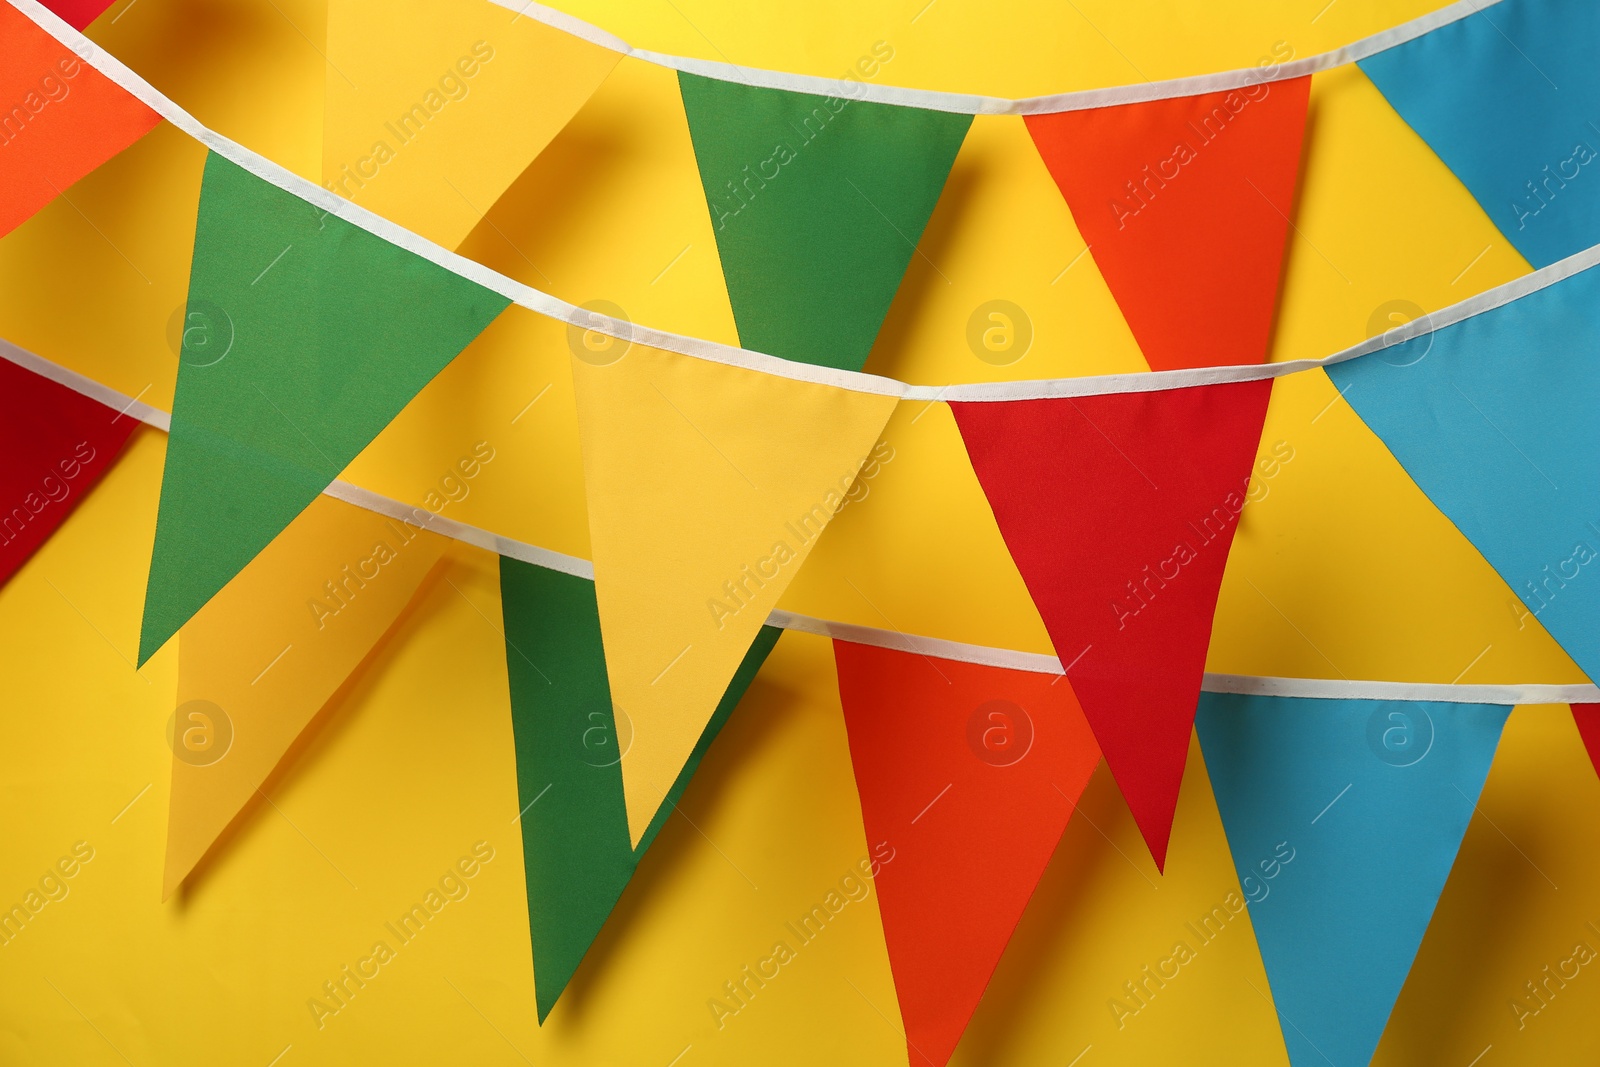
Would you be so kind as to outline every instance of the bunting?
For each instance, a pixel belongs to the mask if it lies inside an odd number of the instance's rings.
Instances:
[[[900,857],[880,873],[880,911],[912,1064],[950,1060],[1103,750],[1157,865],[1164,866],[1192,726],[1196,727],[1293,1064],[1364,1062],[1374,1054],[1475,809],[1510,709],[1486,704],[1200,694],[1213,615],[1271,395],[1271,380],[1216,382],[1041,400],[1059,387],[978,386],[950,405],[993,515],[1048,631],[1065,677],[835,641],[840,695],[866,832]],[[9,4],[0,4],[0,237],[167,117],[222,152],[207,156],[138,662],[181,631],[164,897],[200,871],[426,582],[445,547],[426,521],[388,518],[319,495],[427,383],[511,303],[439,247],[455,247],[606,79],[622,52],[521,10],[429,0],[400,19],[370,0],[331,0],[323,185],[424,235],[400,246],[307,201],[298,179],[208,131],[111,62],[138,100]],[[741,343],[793,363],[679,337],[654,347],[626,340],[572,360],[595,581],[501,557],[503,617],[538,1016],[545,1021],[779,636],[770,615],[854,484],[900,396],[938,393],[835,372],[863,367],[971,125],[968,113],[874,101],[866,90],[825,96],[680,72],[678,84]],[[1600,678],[1600,596],[1583,576],[1600,554],[1594,411],[1600,399],[1600,275],[1589,256],[1435,331],[1326,369],[1338,392],[1589,677]],[[1259,363],[1267,359],[1307,117],[1309,76],[1193,95],[1027,115],[1026,126],[1153,370]],[[1600,13],[1576,0],[1505,0],[1358,60],[1369,78],[1533,264],[1548,264],[1600,242],[1600,197],[1582,177],[1600,149],[1600,77],[1585,49],[1600,33]],[[0,359],[0,585],[62,523],[127,442],[133,418]],[[1571,708],[1589,757],[1600,768],[1600,703]],[[92,0],[57,0],[50,7],[81,28],[107,6]],[[544,316],[572,313],[548,294],[497,280]],[[505,548],[501,537],[454,522],[454,536]]]
[[[418,0],[401,10],[377,0],[333,0],[328,7],[326,90],[323,141],[323,184],[329,189],[448,248],[456,248],[518,176],[571,119],[621,60],[621,54],[492,3]]]
[[[1485,705],[1284,698],[1206,693],[1195,726],[1269,981],[1292,1067],[1369,1063],[1415,957],[1482,790],[1509,708]]]
[[[1025,120],[1040,154],[1066,200],[1080,232],[1152,369],[1248,364],[1266,360],[1300,161],[1310,81],[1309,76],[1194,96],[1029,116]]]
[[[1159,868],[1164,865],[1220,583],[1242,509],[1271,390],[1269,379],[1176,390],[1006,402],[963,402],[950,405],[998,524],[1097,739]]]
[[[301,512],[415,395],[510,302],[506,299],[314,207],[213,153],[206,160],[197,228],[184,335],[140,645],[141,664]]]
[[[679,72],[680,87],[741,345],[782,358],[852,370],[863,367],[971,123],[971,116],[742,85]]]
[[[1327,372],[1348,403],[1397,458],[1409,476],[1491,564],[1524,605],[1529,616],[1541,623],[1591,680],[1600,678],[1600,588],[1583,576],[1600,568],[1600,467],[1592,460],[1597,440],[1595,414],[1600,401],[1600,320],[1600,270],[1589,269],[1497,308],[1361,358],[1328,366]]]
[[[171,896],[242,813],[251,808],[264,784],[289,759],[306,729],[391,627],[442,554],[446,541],[415,522],[393,519],[320,495],[187,623],[180,632],[177,706],[172,737],[173,754],[163,899]]]
[[[576,971],[642,859],[680,799],[696,769],[781,634],[776,628],[762,627],[637,845],[630,842],[621,765],[632,747],[632,720],[613,705],[608,686],[594,582],[502,557],[501,582],[522,833],[538,1017],[542,1024]]]
[[[572,357],[599,612],[612,700],[630,716],[636,737],[622,769],[631,841],[637,845],[771,610],[840,506],[895,407],[895,398],[796,380],[634,344],[605,364]]]
[[[102,404],[0,356],[0,486],[0,587],[5,583],[65,520],[115,459],[138,423]]]
[[[141,138],[161,121],[155,112],[80,59],[10,4],[0,4],[0,49],[6,60],[0,68],[0,236],[6,235],[81,178]],[[87,14],[87,4],[70,8],[75,15]]]
[[[1057,676],[970,664],[835,640],[841,698],[868,840],[890,842],[897,858],[876,877],[884,930],[912,1064],[944,1067],[960,1038],[1101,755],[1070,686]]]
[[[1509,241],[1534,267],[1542,267],[1600,242],[1600,184],[1583,176],[1600,168],[1600,73],[1593,60],[1593,42],[1600,38],[1600,7],[1586,0],[1505,0],[1402,45],[1362,60],[1359,65],[1393,107],[1462,182]]]

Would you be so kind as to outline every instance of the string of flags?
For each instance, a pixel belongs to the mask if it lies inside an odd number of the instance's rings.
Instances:
[[[1316,699],[1349,698],[1405,702],[1535,704],[1586,704],[1600,697],[1600,686],[1587,683],[1530,683],[1510,684],[1440,683],[1273,677],[1206,672],[1200,690],[1226,694]],[[455,520],[425,506],[412,505],[336,480],[321,496],[385,518],[397,544],[408,545],[421,530],[531,566],[592,582],[595,568],[590,560],[549,550]],[[908,654],[1059,678],[1065,673],[1056,655],[971,644],[813,617],[779,609],[767,615],[766,625]],[[112,413],[166,433],[171,416],[0,339],[0,362],[13,364],[43,380],[46,388],[31,393],[31,403],[53,409],[56,388],[94,400]],[[316,623],[339,615],[351,602],[341,594],[364,587],[354,583],[362,570],[361,564],[321,568],[340,580],[323,582],[324,599],[312,600],[310,616]],[[493,461],[494,451],[483,441],[474,450],[487,461]],[[375,566],[389,561],[383,553],[373,553]]]
[[[1020,383],[926,387],[907,386],[874,376],[820,369],[832,361],[822,356],[813,361],[770,358],[765,354],[653,330],[578,308],[545,293],[505,277],[454,254],[408,228],[413,219],[404,219],[401,225],[366,210],[309,182],[204,127],[138,76],[101,51],[88,40],[57,21],[38,0],[7,0],[8,4],[49,25],[60,41],[70,44],[72,54],[92,59],[133,95],[174,124],[259,177],[310,204],[319,217],[338,216],[445,268],[490,288],[523,307],[598,332],[704,358],[753,366],[766,372],[837,384],[854,390],[886,392],[906,398],[941,399],[948,395],[965,399],[1011,397]],[[1473,10],[1476,0],[1467,0],[1408,25],[1404,33],[1393,31],[1375,36],[1360,46],[1353,46],[1303,62],[1278,65],[1270,76],[1253,68],[1247,71],[1199,79],[1197,84],[1208,85],[1215,79],[1266,88],[1285,80],[1290,70],[1330,69],[1338,62],[1348,63],[1352,56],[1380,54],[1426,40],[1436,24],[1454,26]],[[830,239],[826,231],[834,223],[836,186],[830,184],[828,156],[838,153],[849,157],[850,151],[827,148],[837,137],[820,144],[824,151],[808,151],[806,159],[819,159],[820,177],[799,184],[813,186],[807,218],[812,220],[800,235],[789,231],[785,236],[786,247],[769,250],[768,268],[785,274],[784,283],[798,288],[806,285],[805,269],[793,269],[807,255],[805,241]],[[1179,87],[1197,80],[1188,79],[1113,93],[1109,100],[1117,101],[1130,96],[1154,106],[1151,112],[1139,108],[1126,113],[1129,126],[1140,126],[1150,121],[1149,114],[1165,112]],[[919,234],[927,219],[909,215],[897,219],[882,215],[883,225],[874,242],[871,234],[848,235],[840,239],[848,242],[851,236],[861,236],[867,243],[915,243],[908,234]],[[1165,292],[1157,306],[1144,309],[1137,308],[1147,297],[1114,285],[1112,294],[1131,322],[1162,316],[1162,305],[1171,305],[1173,292]],[[1468,43],[1474,45],[1475,74],[1490,79],[1517,49],[1476,48],[1478,37],[1486,40],[1493,30],[1492,23]],[[1217,373],[1228,380],[1272,376],[1303,368],[1284,365],[1250,368],[1251,359],[1258,363],[1264,355],[1251,357],[1247,351],[1230,366],[1221,367]],[[1098,106],[1099,93],[1080,93],[1040,99],[1067,113]],[[1166,247],[1167,254],[1173,254],[1173,241],[1188,240],[1193,227],[1205,225],[1204,212],[1183,211]],[[1558,11],[1542,17],[1529,32],[1532,38],[1542,35],[1537,46],[1554,46],[1550,24],[1561,24],[1565,16]],[[1202,117],[1200,134],[1217,129],[1218,112],[1225,121],[1229,109],[1247,98],[1241,93],[1212,110],[1212,117]],[[1070,388],[1073,381],[1089,391],[1120,391],[1122,381],[1097,384],[1093,378],[1034,384]],[[835,282],[830,293],[835,300],[852,304],[852,290],[864,283],[862,277],[847,277],[844,282]],[[887,117],[888,113],[878,112],[872,121],[881,134],[887,135],[886,126],[920,121],[915,115]],[[1212,380],[1204,377],[1189,377],[1189,372],[1158,371],[1156,375],[1144,375],[1152,380],[1135,388],[1160,388],[1165,373],[1175,373],[1174,381]],[[1277,163],[1262,160],[1259,153],[1246,153],[1248,166],[1279,166],[1293,155],[1277,149]],[[1252,173],[1245,169],[1239,176],[1259,189],[1273,184],[1264,172]],[[1508,2],[1519,4],[1568,3],[1572,0],[1495,0],[1496,4]],[[809,102],[829,115],[828,101],[838,104],[841,100],[819,97]],[[869,157],[855,161],[858,167],[883,166],[885,159]],[[1548,102],[1535,95],[1522,102],[1534,111]],[[1179,333],[1188,323],[1169,313],[1169,321]],[[876,330],[887,304],[873,318],[862,321]],[[1050,154],[1049,138],[1036,137],[1047,160]],[[1204,364],[1192,355],[1179,364],[1185,368]],[[1131,201],[1143,201],[1136,187],[1124,191]],[[1247,113],[1254,116],[1275,113],[1274,109],[1260,108]],[[1557,260],[1542,258],[1533,260],[1535,266],[1548,266]],[[742,300],[730,296],[738,319]],[[913,112],[924,110],[896,105],[892,110]],[[1268,196],[1268,202],[1281,208],[1281,197]],[[853,212],[836,212],[843,221],[854,217]],[[1183,280],[1185,286],[1201,283],[1193,276]],[[1385,43],[1385,39],[1398,34],[1399,44]],[[1236,132],[1245,127],[1236,122],[1229,129]],[[1146,176],[1142,188],[1150,190],[1150,179]],[[1273,276],[1271,286],[1275,296],[1277,278]],[[1237,265],[1229,262],[1228,270],[1237,270]],[[849,116],[850,110],[841,110],[840,115]],[[1578,200],[1594,194],[1580,193]],[[1393,343],[1388,334],[1382,343]],[[1383,50],[1372,51],[1381,42]],[[1405,335],[1405,329],[1390,334]],[[802,130],[814,128],[801,123]],[[1074,215],[1084,214],[1074,207]],[[1230,296],[1238,299],[1237,289]],[[691,136],[701,140],[691,129]]]
[[[840,688],[869,836],[898,840],[899,875],[879,871],[879,894],[912,1055],[929,1062],[930,1050],[953,1048],[1101,751],[1068,674],[985,665],[860,642],[864,638],[894,645],[903,635],[840,628],[858,640],[837,640]],[[632,720],[611,697],[592,581],[507,556],[500,562],[511,695],[540,1018],[547,1017],[688,781],[779,634],[764,625],[637,846],[627,839],[620,754],[632,745]],[[347,664],[359,662],[438,558],[437,535],[368,513],[366,530],[338,540],[341,516],[364,514],[323,496],[183,630],[179,719],[204,725],[207,706],[227,704],[234,732],[229,760],[212,759],[211,743],[175,757],[166,892],[174,892],[244,806],[350,666],[326,674],[327,692],[302,696],[267,687],[251,710],[258,666],[280,638],[309,623],[298,609],[265,594],[296,553],[317,552],[328,566],[376,536],[412,561],[403,580],[382,586],[391,602],[352,597],[359,631],[345,653]],[[1389,699],[1335,697],[1361,683],[1319,683],[1317,697],[1230,693],[1202,692],[1196,721],[1215,789],[1233,749],[1214,740],[1232,712],[1253,711],[1292,736],[1294,717],[1326,707],[1354,722],[1343,750],[1312,737],[1302,757],[1282,764],[1298,776],[1342,750],[1342,767],[1357,768],[1374,754],[1385,768],[1406,767],[1432,751],[1434,731],[1453,730],[1465,705],[1437,704],[1441,690],[1465,690],[1469,700],[1503,699],[1493,731],[1476,741],[1484,771],[1510,703],[1576,698],[1577,687],[1386,687]],[[1396,994],[1461,837],[1458,830],[1428,862],[1433,889],[1423,886],[1407,913],[1412,947],[1388,958],[1384,931],[1355,930],[1373,950],[1342,961],[1357,974],[1345,988],[1366,990],[1374,959],[1387,958]],[[992,806],[1044,820],[1016,825],[1017,837],[996,837],[993,820],[947,827],[953,842],[930,836],[942,824],[919,806],[940,792],[925,785],[942,774],[962,802],[946,810],[971,820]],[[933,885],[964,900],[989,897],[969,941],[950,942]],[[1346,1033],[1345,1003],[1314,975],[1296,1019],[1329,1017],[1328,1027]],[[81,395],[24,371],[30,408],[48,413]],[[1238,816],[1217,793],[1231,844],[1252,810],[1282,808],[1280,796],[1240,803]],[[229,614],[252,616],[260,636],[244,648],[222,643]],[[1594,757],[1600,730],[1593,704],[1573,704],[1573,715]],[[1393,997],[1366,1004],[1366,1039],[1375,1045]],[[1269,975],[1311,966],[1300,946],[1268,961]],[[963,778],[960,772],[1002,775],[1021,758],[1041,779]],[[935,712],[953,717],[950,728],[908,730],[904,715],[926,724]],[[1401,872],[1422,871],[1414,862],[1381,868],[1384,893]],[[1345,847],[1361,850],[1374,825],[1355,823]],[[1244,787],[1271,792],[1252,771],[1238,776]],[[1032,855],[1037,866],[1013,875],[1008,866]],[[970,887],[959,872],[992,872]],[[914,819],[923,832],[912,841],[901,831]],[[933,747],[907,756],[908,737]],[[1068,729],[1061,747],[1053,749],[1050,731]],[[1241,865],[1242,885],[1264,875]],[[1304,906],[1322,915],[1327,903],[1318,896]],[[920,975],[963,975],[930,985]],[[1061,796],[1060,808],[1037,801]]]
[[[1426,928],[1496,748],[1506,706],[1201,693],[1216,599],[1276,376],[1313,367],[1265,367],[1314,71],[1354,61],[1539,274],[1322,365],[1354,410],[1591,680],[1600,666],[1600,597],[1577,579],[1600,550],[1600,483],[1586,414],[1600,396],[1596,299],[1600,193],[1577,179],[1595,154],[1585,118],[1600,101],[1600,78],[1580,47],[1600,30],[1600,14],[1572,0],[1506,0],[1458,10],[1311,65],[1175,91],[955,107],[913,95],[820,96],[786,75],[772,85],[679,63],[679,88],[743,350],[606,321],[583,323],[633,340],[625,360],[573,363],[594,561],[591,576],[503,557],[501,583],[539,1018],[549,1014],[697,767],[780,634],[768,621],[910,387],[861,372],[976,113],[1018,113],[1154,373],[1094,384],[1042,382],[926,391],[949,405],[999,529],[1050,634],[1060,673],[1029,672],[836,640],[840,695],[869,839],[901,840],[913,820],[927,829],[878,872],[884,928],[912,1062],[947,1062],[1092,771],[1103,754],[1159,868],[1164,861],[1192,728],[1198,733],[1241,882],[1293,871],[1250,910],[1293,1062],[1371,1055]],[[165,894],[193,876],[338,687],[375,647],[441,557],[429,517],[390,519],[325,497],[341,471],[425,385],[512,303],[571,322],[579,310],[450,253],[606,78],[624,53],[552,14],[517,27],[490,3],[462,18],[467,48],[385,52],[386,11],[364,0],[331,3],[328,40],[365,88],[329,86],[322,189],[210,132],[78,33],[96,7],[10,0],[0,11],[12,111],[0,160],[0,236],[166,118],[207,144],[187,310],[227,309],[228,337],[184,332],[140,645],[141,665],[179,632],[179,723],[211,724],[205,705],[225,698],[234,735],[175,757]],[[17,570],[113,461],[136,422],[12,361],[0,361],[8,459],[0,483],[21,505],[0,519],[0,582]],[[349,623],[326,656],[246,679],[309,622],[295,604],[265,611],[285,575],[321,573],[335,560],[346,569],[323,606]],[[491,128],[519,145],[497,168],[475,168],[464,150]],[[524,116],[510,131],[463,101],[476,92]],[[982,920],[952,931],[938,917],[954,901],[982,901]],[[381,596],[340,596],[364,588],[364,566],[401,572]],[[1593,703],[1572,707],[1590,755],[1600,746]],[[1398,883],[1406,892],[1376,923],[1370,894]],[[1400,805],[1418,818],[1386,839],[1379,815]],[[937,778],[964,802],[923,807]],[[423,94],[394,69],[440,71]],[[1242,737],[1275,737],[1270,762]],[[428,150],[393,152],[427,127]],[[993,811],[1027,812],[995,832]]]

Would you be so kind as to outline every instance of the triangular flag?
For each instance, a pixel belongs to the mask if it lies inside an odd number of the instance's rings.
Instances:
[[[1061,677],[946,660],[835,640],[840,693],[868,841],[886,840],[895,848],[895,862],[877,875],[879,904],[912,1065],[944,1067],[964,1031],[1101,755],[1070,686]]]
[[[1219,590],[1270,396],[1269,379],[1173,390],[1025,401],[950,404],[998,524],[1129,807],[1159,868],[1163,867]]]
[[[603,365],[572,358],[600,618],[612,697],[632,720],[636,739],[622,766],[631,840],[638,843],[768,615],[847,494],[895,406],[896,398],[823,385],[633,344],[622,357]]]
[[[44,5],[76,29],[83,30],[111,5],[111,0],[44,0]]]
[[[137,424],[136,420],[0,356],[0,473],[0,499],[9,510],[0,513],[0,582],[2,586],[65,520],[114,460]]]
[[[1418,486],[1482,554],[1533,615],[1591,679],[1600,679],[1600,584],[1583,576],[1600,572],[1600,469],[1593,457],[1600,442],[1595,415],[1600,402],[1600,272],[1592,268],[1497,308],[1363,357],[1326,368],[1342,396],[1391,451]]]
[[[862,368],[941,192],[972,116],[743,85],[679,72],[680,87],[741,345],[787,359],[854,370]]]
[[[1600,167],[1600,71],[1593,59],[1593,42],[1600,39],[1600,6],[1589,0],[1505,0],[1361,61],[1358,65],[1406,122],[1461,181],[1508,240],[1534,267],[1544,266],[1600,242],[1600,184],[1584,177]]]
[[[1570,708],[1583,743],[1593,765],[1600,773],[1600,704],[1571,704]]]
[[[531,937],[533,946],[538,1017],[542,1023],[573,976],[642,859],[679,800],[702,759],[780,635],[780,629],[762,627],[636,848],[631,846],[620,765],[632,744],[632,721],[615,713],[608,687],[594,587],[591,581],[502,557],[501,583]]]
[[[1297,78],[1201,95],[1026,117],[1027,126],[1148,363],[1155,369],[1259,363],[1267,356],[1299,166],[1310,78]]]
[[[6,58],[0,69],[0,99],[7,110],[0,114],[0,236],[7,234],[80,179],[132,144],[160,122],[158,114],[87,64],[11,4],[0,4],[0,51]]]
[[[494,3],[451,0],[412,0],[402,10],[380,0],[331,0],[328,10],[322,181],[327,188],[446,247],[457,247],[523,170],[567,124],[619,62],[621,54]]]
[[[414,524],[380,515],[321,495],[193,617],[180,631],[177,705],[171,741],[174,755],[163,898],[169,897],[257,795],[257,791],[286,758],[306,728],[390,628],[441,555],[446,541]]]
[[[184,333],[140,646],[142,664],[323,490],[390,420],[508,304],[509,300],[324,212],[212,153],[206,157]]]
[[[1201,699],[1197,731],[1293,1067],[1369,1063],[1414,960],[1475,808],[1509,711],[1508,707],[1392,701],[1302,699],[1206,693]]]

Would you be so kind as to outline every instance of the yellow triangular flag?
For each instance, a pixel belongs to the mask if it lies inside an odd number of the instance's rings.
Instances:
[[[414,525],[321,496],[180,630],[177,708],[172,721],[172,782],[163,899],[170,896],[247,806],[311,721],[389,629],[441,555],[447,541]]]
[[[417,0],[401,5],[375,0],[330,0],[328,7],[326,92],[323,143],[324,186],[448,248],[457,247],[506,189],[579,110],[619,61],[620,54],[484,0]]]
[[[619,737],[631,726],[633,740],[621,764],[631,837],[637,843],[671,787],[758,631],[846,495],[896,404],[896,399],[786,378],[632,344],[615,362],[574,357],[573,364],[601,630]]]

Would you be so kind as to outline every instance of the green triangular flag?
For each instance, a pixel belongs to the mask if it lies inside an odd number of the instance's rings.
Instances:
[[[862,368],[971,123],[971,116],[742,85],[679,72],[680,87],[741,345],[787,359],[853,370]]]
[[[703,757],[779,637],[780,629],[763,627],[637,848],[631,848],[620,763],[630,737],[627,723],[613,715],[593,582],[501,557],[501,589],[514,734],[538,1016],[542,1024],[580,964],[649,847],[673,810]]]
[[[507,299],[318,209],[212,152],[204,169],[177,383],[140,644],[141,665],[309,504],[418,392],[510,303]]]

